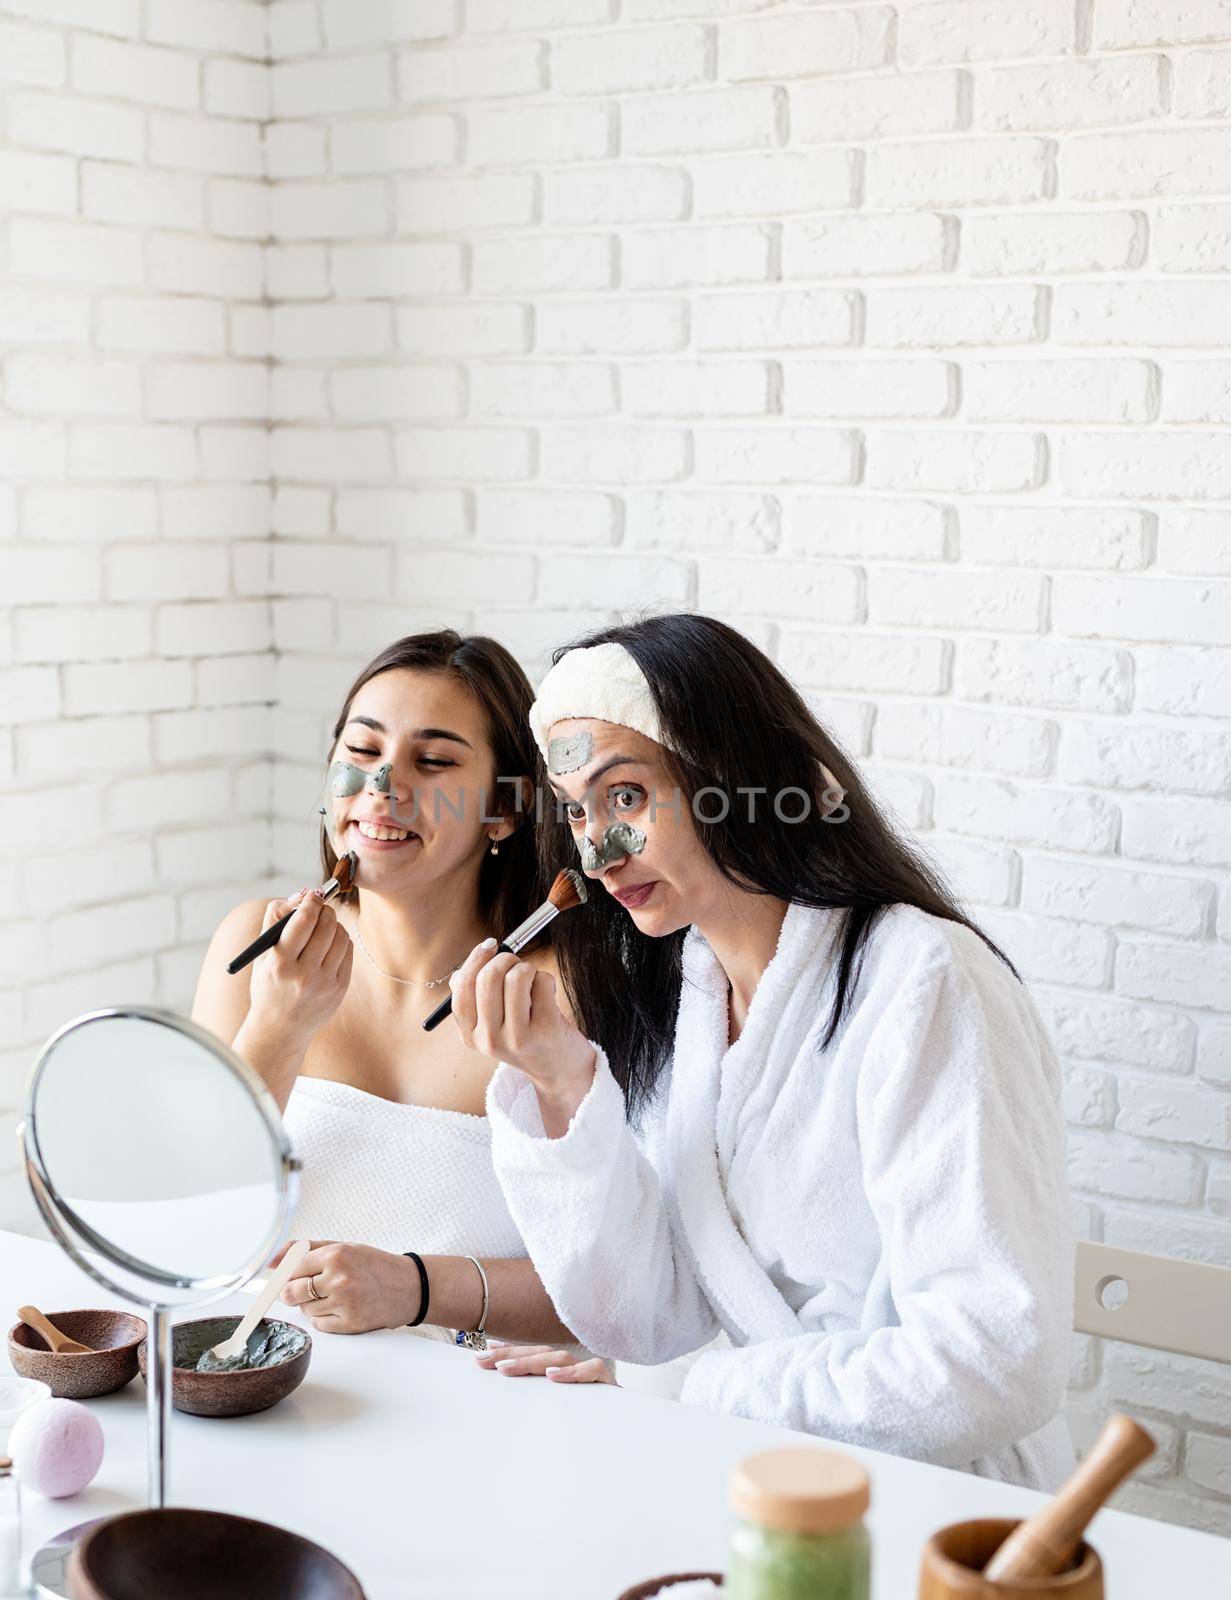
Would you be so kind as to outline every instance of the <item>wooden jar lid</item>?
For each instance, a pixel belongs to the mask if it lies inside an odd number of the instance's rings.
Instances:
[[[730,1493],[731,1506],[741,1518],[768,1528],[803,1534],[825,1534],[851,1526],[862,1518],[870,1502],[869,1478],[861,1465],[850,1457],[833,1451],[788,1447],[761,1452],[742,1461],[733,1474]]]

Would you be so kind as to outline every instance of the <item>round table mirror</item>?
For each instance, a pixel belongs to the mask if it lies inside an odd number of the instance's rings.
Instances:
[[[22,1131],[26,1170],[34,1197],[53,1235],[75,1262],[100,1283],[149,1309],[147,1368],[150,1505],[159,1508],[166,1502],[172,1368],[170,1311],[176,1306],[209,1304],[243,1287],[262,1268],[282,1241],[294,1204],[298,1170],[275,1103],[254,1071],[211,1033],[169,1012],[132,1006],[91,1012],[62,1027],[43,1048],[30,1079]],[[69,1530],[35,1558],[34,1573],[41,1594],[68,1594],[55,1581],[78,1530]]]

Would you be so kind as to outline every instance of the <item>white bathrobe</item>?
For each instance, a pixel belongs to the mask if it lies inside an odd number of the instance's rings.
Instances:
[[[682,990],[671,1066],[634,1132],[601,1047],[595,1078],[564,1136],[547,1139],[531,1081],[501,1062],[487,1091],[493,1160],[512,1215],[561,1318],[589,1348],[632,1363],[657,1363],[696,1350],[724,1330],[731,1347],[705,1350],[692,1361],[680,1396],[685,1402],[1047,1490],[1054,1489],[1075,1464],[1062,1407],[1072,1324],[1073,1237],[1056,1058],[1030,994],[970,929],[901,904],[874,922],[849,1011],[827,1049],[820,1046],[833,992],[840,913],[791,904],[737,1042],[728,1047],[727,977],[695,925],[684,937]]]

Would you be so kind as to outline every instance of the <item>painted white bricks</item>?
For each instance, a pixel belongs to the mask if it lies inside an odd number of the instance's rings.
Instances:
[[[10,221],[8,230],[9,270],[15,278],[127,287],[139,285],[144,279],[143,240],[124,229],[91,225],[76,221],[17,216]]]
[[[719,29],[718,74],[734,81],[753,79],[786,79],[877,67],[886,63],[894,15],[888,6],[873,6],[857,10],[838,10],[791,16],[757,16],[723,23]]]
[[[77,173],[73,162],[65,157],[5,149],[0,151],[0,180],[8,206],[15,210],[68,214],[76,210],[78,190]]]
[[[364,5],[356,7],[347,0],[326,0],[321,9],[321,25],[326,43],[335,49],[347,49],[414,40],[429,40],[449,36],[453,31],[454,7],[450,0],[417,0],[409,6],[402,0],[367,0]]]
[[[552,85],[563,94],[631,92],[658,89],[681,89],[701,82],[707,75],[710,41],[707,30],[692,23],[669,28],[601,31],[590,37],[578,36],[564,38],[552,52]]]
[[[382,233],[389,230],[391,215],[388,193],[383,183],[366,179],[332,184],[290,183],[274,186],[268,197],[268,226],[261,226],[265,219],[262,211],[258,211],[251,225],[251,232],[257,235],[268,233],[283,240],[349,238]],[[232,189],[230,193],[240,200],[240,192]]]
[[[904,211],[885,214],[842,214],[787,222],[783,231],[783,276],[790,278],[839,278],[872,275],[910,275],[943,271],[952,266],[957,246],[957,229],[944,217],[926,212]]]
[[[1092,33],[1095,48],[1110,50],[1165,44],[1184,45],[1231,37],[1231,7],[1226,0],[1198,0],[1178,13],[1163,0],[1109,0],[1100,8]]]
[[[83,214],[97,220],[131,226],[157,226],[200,230],[204,220],[204,193],[200,180],[192,176],[129,167],[108,165],[87,160],[81,166],[81,204]]]
[[[537,312],[535,321],[536,343],[542,351],[569,355],[596,352],[631,354],[682,349],[687,341],[687,305],[684,300],[641,297],[634,299],[611,298],[586,302],[545,302]]]
[[[768,292],[697,296],[694,301],[694,340],[701,351],[760,350],[785,350],[849,345],[856,342],[860,304],[852,294],[835,290],[790,290]]]
[[[1130,56],[1101,60],[999,68],[989,71],[979,80],[979,124],[987,129],[1008,132],[1089,127],[1145,121],[1162,115],[1166,109],[1169,63],[1164,56]]]
[[[27,148],[53,150],[117,161],[141,161],[145,147],[145,113],[136,107],[70,96],[60,92],[15,96],[9,107],[9,133],[14,142]]]
[[[508,107],[497,105],[477,108],[467,120],[469,163],[479,167],[540,164],[549,165],[603,158],[613,152],[613,120],[609,107],[585,103]],[[453,136],[455,127],[451,119],[436,118]]]
[[[866,188],[869,205],[878,207],[1010,204],[1044,199],[1050,182],[1050,149],[1041,138],[1007,137],[994,140],[962,139],[875,145],[868,148]]]
[[[1145,254],[1146,220],[1142,213],[1057,211],[1041,215],[1037,212],[980,214],[963,218],[961,230],[961,263],[967,271],[978,276],[989,275],[1088,273],[1140,266]]]
[[[9,838],[44,807],[64,765],[89,775],[97,826],[62,869],[0,873],[23,925],[44,929],[37,983],[0,999],[19,1054],[73,1009],[119,988],[183,1007],[201,942],[224,907],[306,868],[301,788],[339,688],[379,634],[445,623],[501,636],[537,671],[551,646],[620,610],[697,606],[732,620],[773,653],[925,841],[1026,975],[1061,1055],[1083,1230],[1116,1243],[1225,1260],[1231,1252],[1231,878],[1227,717],[1231,699],[1231,175],[1231,5],[1150,0],[833,0],[413,0],[9,0],[0,28],[6,140],[0,158],[0,546],[21,602],[0,633],[0,808]],[[1168,1444],[1138,1508],[1231,1528],[1231,1418],[1196,1365],[1090,1344],[1077,1353],[1075,1430],[1116,1402],[1142,1406]],[[235,882],[202,872],[208,840],[225,840]]]
[[[471,274],[474,291],[483,294],[602,290],[613,285],[616,268],[614,239],[598,235],[545,235],[531,237],[476,241],[471,254]],[[631,287],[657,286],[660,273],[666,271],[669,283],[671,268],[664,265],[651,236],[642,235],[640,272],[625,256],[625,271]],[[670,259],[669,243],[663,252]]]
[[[0,22],[0,58],[4,63],[5,81],[26,84],[59,85],[65,81],[67,58],[66,42],[62,34],[2,18]]]
[[[417,117],[384,117],[338,118],[328,130],[328,143],[333,171],[343,174],[414,170],[452,165],[458,145],[458,123],[448,114]],[[311,124],[274,124],[269,133],[271,141],[281,135],[280,169],[273,176],[296,176],[324,170],[325,130]],[[270,143],[269,150],[276,155],[276,146]]]
[[[210,0],[209,7],[202,7],[193,0],[147,0],[146,37],[152,41],[223,54],[265,58],[267,51],[265,16],[262,8],[248,0]]]
[[[259,299],[263,292],[261,248],[253,244],[205,239],[189,234],[152,234],[145,243],[149,283],[154,289],[230,300]]]
[[[918,348],[969,346],[1020,345],[1038,340],[1044,303],[1042,290],[1032,285],[1014,283],[1001,285],[894,287],[869,288],[867,299],[867,341],[874,346]]]
[[[1227,165],[1231,152],[1231,128],[1171,129],[1077,136],[1066,142],[1059,169],[1059,195],[1080,199],[1098,199],[1203,194],[1225,194]]]
[[[545,86],[545,47],[536,40],[508,43],[486,43],[429,50],[402,52],[398,59],[398,87],[401,100],[410,103],[462,100],[470,98],[500,97],[535,92]]]
[[[624,150],[633,155],[676,155],[703,150],[731,151],[776,145],[782,101],[779,93],[766,84],[629,99],[621,109]]]
[[[544,215],[549,223],[582,225],[627,222],[652,222],[678,220],[685,215],[689,189],[686,175],[681,169],[647,164],[623,164],[612,161],[604,166],[586,166],[543,173]]]
[[[398,220],[401,230],[438,234],[468,228],[480,229],[503,228],[533,222],[535,214],[537,187],[535,176],[529,174],[493,175],[404,179],[397,187]]]
[[[879,78],[863,75],[847,80],[823,77],[809,82],[794,81],[788,86],[792,138],[799,143],[842,141],[917,133],[938,133],[958,130],[966,120],[969,80],[954,71],[883,75]]]
[[[87,416],[139,416],[142,409],[140,366],[131,362],[66,358],[60,355],[31,353],[11,357],[5,364],[5,390],[8,406],[28,415],[51,414]]]
[[[1036,0],[1032,5],[1007,12],[993,0],[925,0],[918,4],[903,7],[899,21],[899,54],[904,65],[915,66],[946,62],[1061,55],[1076,47],[1076,10],[1064,0]]]
[[[963,414],[974,422],[1044,421],[1063,422],[1144,422],[1152,420],[1157,410],[1157,371],[1151,364],[1137,361],[1064,359],[1026,360],[1007,358],[993,361],[969,361],[962,368]]]
[[[1057,342],[1069,344],[1157,344],[1163,346],[1194,346],[1203,348],[1211,344],[1231,344],[1231,283],[1195,282],[1115,283],[1060,284],[1055,291],[1053,330]]]
[[[389,59],[381,54],[366,55],[341,56],[318,62],[301,62],[275,66],[270,72],[273,112],[280,119],[352,111],[374,112],[393,102],[393,70]]]

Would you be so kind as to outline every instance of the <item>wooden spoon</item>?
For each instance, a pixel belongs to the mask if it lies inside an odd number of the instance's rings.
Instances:
[[[982,1576],[991,1581],[1008,1582],[1054,1575],[1066,1570],[1091,1519],[1125,1478],[1156,1450],[1155,1442],[1146,1430],[1125,1414],[1112,1414],[1090,1453],[1047,1506],[1011,1532],[987,1563]]]
[[[92,1348],[71,1338],[56,1328],[37,1308],[28,1305],[19,1308],[18,1315],[23,1322],[43,1338],[53,1353],[59,1354],[72,1353],[93,1353]]]

